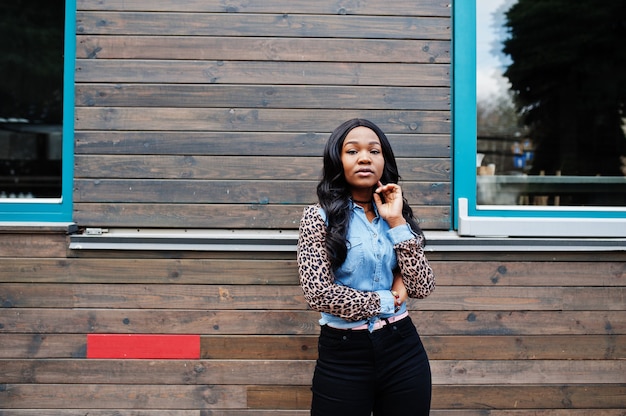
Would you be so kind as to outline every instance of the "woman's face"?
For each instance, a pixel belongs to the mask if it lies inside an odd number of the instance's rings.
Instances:
[[[343,166],[344,174],[346,180],[353,190],[366,190],[370,191],[377,185],[383,174],[385,163],[379,138],[374,131],[366,127],[360,126],[351,130],[346,136],[342,145],[341,160]]]

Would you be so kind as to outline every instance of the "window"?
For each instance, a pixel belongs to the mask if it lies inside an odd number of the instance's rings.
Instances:
[[[626,76],[621,69],[626,55],[626,45],[622,42],[624,31],[617,8],[623,8],[619,2],[548,0],[540,2],[529,0],[464,0],[454,2],[454,52],[453,56],[455,204],[455,225],[461,235],[612,237],[626,237],[626,132],[624,128],[626,93]]]
[[[0,29],[3,41],[0,45],[0,133],[0,221],[11,222],[71,222],[73,151],[73,79],[75,48],[75,0],[22,0],[2,3],[0,7]]]

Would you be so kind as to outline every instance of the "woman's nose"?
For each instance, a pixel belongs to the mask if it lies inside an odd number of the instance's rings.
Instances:
[[[359,156],[359,163],[370,163],[371,161],[371,159],[369,153],[364,152],[366,153],[361,153]]]

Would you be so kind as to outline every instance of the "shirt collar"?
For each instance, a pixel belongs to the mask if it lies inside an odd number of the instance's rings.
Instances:
[[[363,212],[364,215],[365,213],[365,209],[356,203],[351,199],[350,198],[351,208],[354,211],[359,211]],[[372,199],[372,208],[374,212],[376,217],[378,216],[378,213],[376,205],[374,201]]]

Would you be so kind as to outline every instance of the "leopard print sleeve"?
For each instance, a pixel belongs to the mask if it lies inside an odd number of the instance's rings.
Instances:
[[[394,246],[398,263],[402,276],[403,282],[406,288],[409,298],[415,298],[422,299],[428,296],[435,288],[435,280],[433,271],[425,255],[423,245],[423,236],[419,236],[399,243]]]
[[[325,245],[326,225],[319,211],[319,204],[305,208],[300,224],[297,259],[300,283],[306,300],[312,309],[321,312],[325,312],[342,318],[349,321],[357,321],[370,318],[379,314],[381,309],[379,295],[374,292],[364,292],[345,286],[335,284],[334,279]]]

